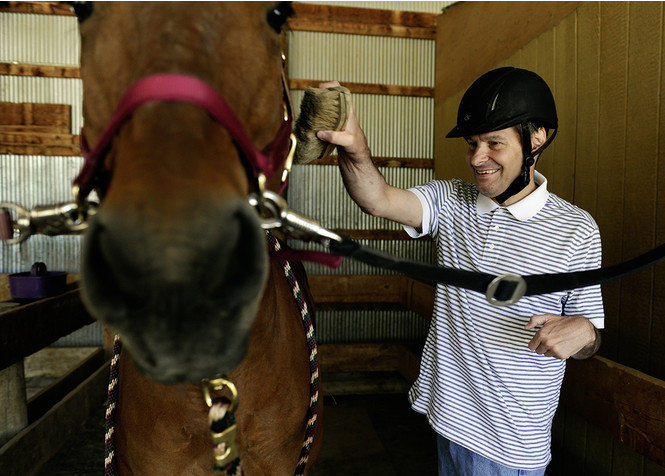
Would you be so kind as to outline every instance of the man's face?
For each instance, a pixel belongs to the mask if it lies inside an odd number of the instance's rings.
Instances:
[[[480,193],[490,198],[496,197],[506,190],[509,186],[521,172],[523,157],[521,142],[515,127],[471,136],[466,138],[469,145],[466,155],[466,160],[472,170],[475,184]]]

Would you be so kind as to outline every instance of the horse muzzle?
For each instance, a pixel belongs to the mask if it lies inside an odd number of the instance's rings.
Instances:
[[[138,367],[147,377],[160,382],[197,381],[204,377],[228,371],[237,366],[245,355],[249,334],[267,276],[268,258],[265,235],[261,229],[255,211],[242,199],[233,199],[214,204],[191,206],[196,211],[176,218],[164,219],[164,213],[153,219],[138,211],[128,214],[126,206],[108,206],[105,202],[90,224],[84,244],[82,264],[82,293],[84,301],[94,316],[118,332],[130,351]]]

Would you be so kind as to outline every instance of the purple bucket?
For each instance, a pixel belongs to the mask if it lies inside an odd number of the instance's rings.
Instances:
[[[15,273],[9,275],[10,292],[13,299],[18,300],[23,300],[36,299],[54,296],[62,293],[66,291],[66,272],[48,272],[45,263],[37,262],[32,265],[30,272]]]

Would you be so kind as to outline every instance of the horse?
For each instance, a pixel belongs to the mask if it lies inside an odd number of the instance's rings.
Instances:
[[[279,188],[282,157],[288,148],[291,114],[283,68],[280,33],[291,10],[290,4],[257,2],[95,2],[77,2],[74,6],[79,20],[85,127],[80,137],[87,161],[75,183],[80,204],[94,188],[102,201],[85,234],[81,263],[82,299],[93,316],[120,334],[121,342],[113,436],[116,474],[210,475],[216,460],[209,419],[210,404],[202,395],[201,381],[222,374],[234,385],[238,396],[235,442],[244,475],[296,475],[308,473],[322,446],[321,404],[317,410],[320,424],[311,425],[312,383],[310,345],[284,262],[270,258],[271,247],[256,210],[248,204],[248,196],[258,190]],[[303,299],[311,308],[311,299],[301,267],[291,266]],[[231,398],[229,388],[213,387],[214,400]],[[310,452],[302,464],[303,447]],[[315,427],[308,443],[306,432]]]

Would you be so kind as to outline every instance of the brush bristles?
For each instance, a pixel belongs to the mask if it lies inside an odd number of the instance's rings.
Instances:
[[[339,131],[345,128],[348,117],[348,104],[350,100],[350,91],[343,86],[325,89],[306,88],[300,110],[300,114],[295,124],[294,131],[297,141],[295,156],[296,163],[305,163],[328,156],[334,151],[335,146],[320,140],[316,136],[317,131]]]

